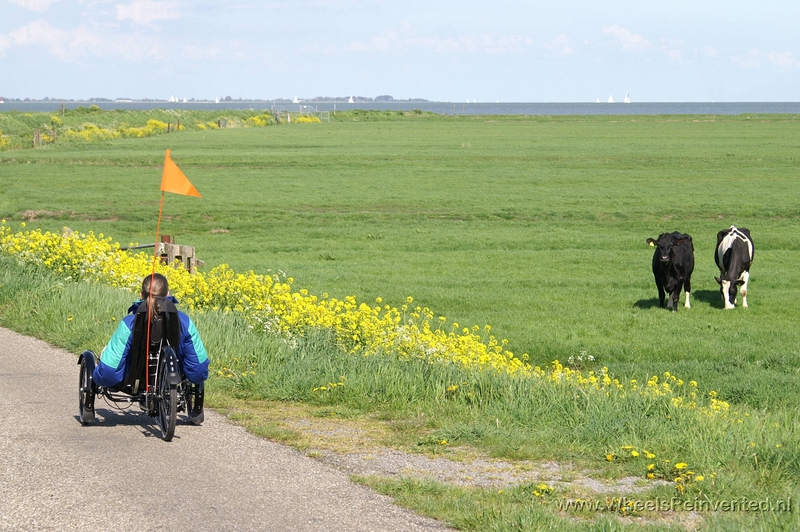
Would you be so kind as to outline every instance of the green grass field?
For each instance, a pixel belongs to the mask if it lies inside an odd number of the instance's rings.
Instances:
[[[642,379],[668,370],[733,404],[781,425],[780,434],[763,440],[793,445],[792,455],[748,470],[746,449],[734,452],[742,460],[731,466],[714,449],[734,444],[677,435],[663,447],[674,447],[708,467],[729,467],[734,478],[717,496],[762,490],[775,494],[796,489],[800,465],[797,457],[800,349],[797,260],[800,207],[798,188],[800,122],[796,116],[475,117],[394,116],[378,112],[337,115],[330,123],[196,132],[98,144],[0,152],[0,215],[13,224],[28,218],[28,226],[58,231],[63,227],[109,235],[124,244],[152,242],[158,210],[160,171],[165,148],[203,195],[202,199],[167,195],[162,232],[196,248],[207,269],[224,262],[236,270],[283,271],[295,278],[295,287],[370,302],[377,297],[399,306],[407,297],[464,326],[491,324],[493,334],[508,339],[511,350],[543,365],[585,352],[595,358],[588,370],[607,366],[615,376]],[[635,413],[616,426],[609,409],[595,427],[579,408],[568,415],[584,420],[561,433],[563,421],[541,404],[542,426],[531,427],[534,405],[520,401],[527,414],[509,413],[522,427],[516,432],[492,432],[486,420],[502,419],[504,409],[457,414],[447,410],[431,426],[445,436],[484,446],[497,456],[573,459],[623,441],[647,442],[665,436],[646,418],[637,430]],[[693,235],[697,263],[693,278],[692,308],[673,313],[659,308],[650,266],[653,251],[644,240],[675,229]],[[749,291],[750,309],[722,310],[712,252],[717,231],[734,224],[751,229],[756,250]],[[367,400],[352,397],[356,411],[372,411]],[[313,371],[299,379],[298,390],[313,383]],[[307,399],[288,391],[270,399]],[[562,448],[550,448],[569,434]]]
[[[406,296],[465,326],[490,324],[516,354],[527,353],[540,365],[585,351],[619,373],[669,370],[699,379],[734,400],[757,406],[799,402],[800,388],[794,372],[798,359],[796,267],[792,259],[798,248],[797,135],[800,124],[792,117],[622,117],[462,118],[353,122],[186,133],[86,147],[1,152],[3,178],[0,214],[10,220],[21,220],[27,210],[37,212],[32,227],[102,232],[123,243],[152,241],[158,210],[160,167],[166,147],[203,194],[202,200],[168,195],[163,232],[175,235],[179,243],[195,245],[208,267],[225,262],[237,270],[284,270],[313,293],[401,303]],[[675,314],[658,310],[646,239],[674,229],[693,234],[697,257],[692,310]],[[751,228],[756,248],[748,311],[721,312],[713,254],[716,232],[732,224]]]

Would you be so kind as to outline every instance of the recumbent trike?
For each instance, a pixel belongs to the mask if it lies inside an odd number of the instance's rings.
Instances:
[[[114,405],[138,403],[149,416],[156,417],[163,440],[170,441],[173,437],[177,420],[177,412],[186,412],[191,423],[200,424],[203,420],[203,410],[204,386],[192,383],[182,374],[179,360],[174,347],[179,345],[181,332],[178,311],[171,300],[157,297],[153,307],[161,309],[150,322],[149,345],[147,349],[148,301],[143,301],[136,310],[131,341],[130,358],[125,376],[122,382],[112,387],[103,387],[95,384],[92,377],[98,359],[92,351],[84,351],[79,357],[80,372],[79,389],[79,412],[81,424],[87,425],[95,420],[95,399],[98,394]]]

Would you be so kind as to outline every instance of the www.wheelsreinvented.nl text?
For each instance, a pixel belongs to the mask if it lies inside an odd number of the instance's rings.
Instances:
[[[625,511],[629,512],[646,511],[685,511],[708,512],[792,512],[795,508],[795,503],[791,497],[784,499],[776,499],[766,498],[757,500],[743,497],[739,499],[705,500],[692,499],[688,500],[677,498],[657,498],[649,500],[629,499],[622,498],[607,501],[575,500],[562,500],[557,502],[558,510],[569,511],[610,512]]]

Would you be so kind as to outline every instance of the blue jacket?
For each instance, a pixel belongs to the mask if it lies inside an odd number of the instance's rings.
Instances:
[[[129,355],[131,347],[133,325],[135,317],[135,312],[142,300],[133,303],[128,310],[128,314],[121,322],[102,352],[101,357],[93,373],[94,382],[101,386],[114,386],[122,381],[129,366]],[[195,324],[185,313],[178,311],[181,328],[181,339],[176,351],[184,375],[193,383],[200,384],[208,378],[209,359],[205,348]],[[172,296],[166,296],[176,304],[176,299]]]

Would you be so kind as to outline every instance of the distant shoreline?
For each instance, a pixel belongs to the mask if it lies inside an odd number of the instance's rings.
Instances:
[[[7,103],[56,104],[64,103],[81,105],[124,103],[151,104],[230,104],[256,103],[263,104],[296,104],[335,103],[339,104],[356,103],[396,104],[411,103],[450,104],[482,104],[507,105],[511,104],[540,105],[604,104],[609,105],[624,104],[622,101],[609,102],[573,101],[567,102],[507,101],[501,102],[479,101],[469,101],[431,100],[420,98],[396,99],[388,97],[390,99],[362,97],[354,97],[351,103],[348,97],[318,97],[307,99],[300,99],[296,102],[292,99],[281,98],[271,99],[257,99],[236,98],[213,100],[215,99],[179,99],[175,100],[154,98],[130,99],[125,98],[111,99],[100,98],[78,99],[47,98],[43,99],[27,98],[14,98],[0,97],[0,101]],[[646,104],[704,104],[711,105],[716,104],[725,105],[734,104],[738,105],[765,104],[771,105],[778,104],[798,104],[800,101],[664,101],[660,102],[650,101],[642,101],[633,103]]]
[[[142,111],[161,109],[218,111],[239,110],[261,111],[268,113],[275,111],[296,113],[360,111],[405,112],[416,110],[444,115],[676,115],[720,115],[765,114],[800,115],[800,102],[635,102],[629,103],[583,102],[561,103],[507,102],[439,102],[423,100],[393,100],[389,101],[359,100],[354,99],[353,103],[342,101],[301,100],[295,103],[289,100],[240,100],[202,101],[128,100],[63,100],[6,100],[0,106],[0,112],[58,112],[62,107],[72,110],[77,108],[96,106],[105,111],[121,110]]]
[[[297,102],[291,99],[244,99],[240,98],[210,99],[151,99],[147,98],[141,99],[131,99],[125,98],[111,99],[101,98],[79,99],[47,98],[43,99],[25,98],[10,98],[0,97],[0,101],[7,103],[51,103],[86,104],[141,103],[186,104],[199,104],[264,103],[286,104],[299,103],[362,103],[366,102],[383,103],[419,103],[431,101],[421,98],[397,99],[386,97],[369,98],[365,97],[353,97],[353,102],[349,102],[349,97],[317,97],[309,99],[301,99]]]

